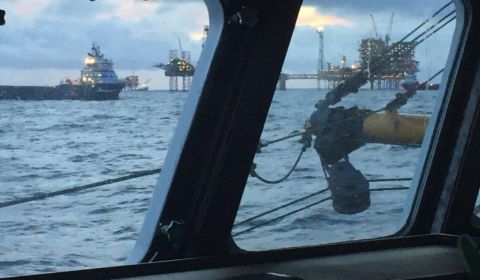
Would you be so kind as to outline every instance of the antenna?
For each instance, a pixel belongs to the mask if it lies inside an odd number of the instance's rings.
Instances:
[[[372,25],[374,33],[375,40],[376,39],[378,39],[379,38],[376,24],[375,20],[372,14],[370,14],[371,22],[372,20]]]

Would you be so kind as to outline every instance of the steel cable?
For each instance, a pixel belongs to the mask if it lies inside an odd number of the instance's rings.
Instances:
[[[241,231],[232,234],[232,238],[249,232],[253,230],[271,223],[282,219],[289,216],[307,209],[331,199],[330,196],[320,200],[302,207],[296,209],[274,218],[263,222]],[[370,191],[375,192],[385,191],[402,190],[408,190],[408,187],[393,187],[391,188],[380,188],[370,189]],[[273,209],[245,220],[234,225],[233,227],[249,222],[257,218],[273,212]],[[299,202],[318,194],[329,189],[327,188],[308,196],[304,197],[305,199],[300,198],[294,201]],[[284,207],[278,207],[274,209],[280,209]],[[294,204],[293,202],[288,205]]]
[[[45,193],[37,193],[29,197],[17,199],[10,201],[0,203],[0,208],[2,208],[34,201],[47,199],[47,198],[73,193],[90,189],[119,182],[125,181],[155,174],[160,173],[161,169],[153,169],[151,170],[147,170],[135,172],[129,175],[107,180],[102,181],[81,186],[73,187],[57,191]]]
[[[256,165],[255,163],[254,163],[250,172],[250,174],[253,178],[254,177],[267,184],[277,184],[282,182],[288,178],[293,172],[297,166],[302,156],[306,150],[306,146],[302,147],[301,151],[297,158],[292,167],[286,175],[279,179],[275,180],[270,180],[266,179],[261,176],[255,171]]]

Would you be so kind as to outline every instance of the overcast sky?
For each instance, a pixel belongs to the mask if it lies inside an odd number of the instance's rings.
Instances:
[[[0,8],[7,11],[7,24],[0,28],[0,84],[19,84],[54,85],[67,76],[78,77],[85,56],[93,41],[98,43],[107,57],[114,61],[117,73],[122,77],[135,72],[143,80],[151,78],[150,87],[155,88],[166,88],[168,84],[163,72],[152,67],[156,63],[168,61],[168,49],[178,49],[180,40],[183,49],[191,51],[193,62],[197,60],[201,51],[201,37],[204,25],[208,23],[208,13],[202,1],[186,0],[182,1],[164,0],[149,1],[133,0],[98,0],[94,2],[86,0],[1,0]],[[303,5],[284,68],[287,73],[314,73],[317,67],[318,49],[318,37],[315,30],[319,27],[324,27],[325,61],[338,66],[342,55],[346,56],[349,65],[358,61],[358,45],[362,38],[370,37],[374,35],[370,14],[374,16],[379,34],[383,37],[388,29],[391,13],[395,13],[391,36],[393,41],[398,40],[448,2],[434,0],[412,1],[397,0],[393,1],[374,0],[370,1],[347,0],[343,1],[320,1],[306,0]],[[417,58],[420,62],[419,78],[425,78],[444,66],[455,24],[449,26],[417,48]]]

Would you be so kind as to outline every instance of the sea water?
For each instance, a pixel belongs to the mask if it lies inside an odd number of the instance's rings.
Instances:
[[[143,92],[122,92],[119,101],[0,101],[0,203],[41,193],[51,192],[122,176],[135,171],[153,169],[161,167],[188,93],[160,91]],[[48,198],[0,209],[0,276],[39,273],[118,265],[123,264],[133,247],[141,227],[158,174],[80,192]],[[320,204],[239,236],[234,239],[243,248],[256,250],[318,244],[347,240],[378,237],[395,231],[406,197],[406,191],[371,193],[372,206],[365,212],[351,216],[334,213],[330,201]],[[237,216],[237,222],[326,187],[324,176],[316,152],[310,147],[289,179],[277,185],[267,185],[254,178],[249,178],[240,210]],[[301,131],[305,121],[314,110],[314,104],[325,95],[325,91],[309,90],[288,90],[276,92],[262,136],[263,140],[271,140]],[[379,144],[368,144],[350,155],[350,162],[368,178],[408,177],[413,175],[417,167],[420,148],[403,147]],[[268,179],[276,179],[286,174],[300,151],[298,137],[269,146],[256,156],[257,172]],[[348,107],[356,105],[362,108],[379,109],[394,98],[394,91],[361,91],[339,104]],[[402,108],[402,113],[431,114],[438,92],[430,91],[419,93]],[[409,182],[376,183],[370,187],[387,187],[410,186]],[[260,218],[258,222],[263,222],[290,211],[290,207],[283,212]],[[297,204],[293,209],[312,203],[325,195]],[[254,225],[250,223],[234,229],[234,233]]]

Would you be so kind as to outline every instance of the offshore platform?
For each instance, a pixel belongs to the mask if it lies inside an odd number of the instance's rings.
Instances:
[[[379,74],[369,76],[370,89],[381,89],[396,90],[400,88],[402,79],[403,81],[406,74],[413,74],[418,72],[418,62],[415,58],[415,45],[411,42],[401,42],[389,44],[389,41],[386,36],[385,40],[372,38],[364,39],[361,42],[359,50],[360,56],[360,67],[368,70],[371,62],[376,60],[382,56],[390,48],[390,61],[388,67],[382,70]]]
[[[125,85],[125,90],[134,91],[147,91],[149,90],[148,83],[149,83],[151,79],[150,78],[145,80],[142,84],[141,82],[140,84],[139,77],[136,75],[133,74],[128,76],[124,79]]]
[[[178,50],[169,50],[169,62],[166,64],[161,63],[153,66],[165,70],[165,76],[169,77],[169,91],[189,91],[191,84],[191,80],[195,70],[194,64],[191,64],[190,51],[184,51],[180,49],[181,57],[178,57]],[[181,87],[179,89],[178,81],[179,77],[182,80]]]
[[[308,80],[317,80],[317,89],[333,88],[343,81],[351,77],[360,71],[361,68],[368,71],[370,63],[381,57],[388,49],[392,54],[389,65],[384,70],[377,74],[369,76],[370,89],[379,89],[398,90],[406,74],[413,74],[418,72],[418,61],[415,60],[415,48],[413,43],[407,42],[403,42],[391,43],[390,34],[392,29],[394,13],[392,13],[389,24],[388,31],[383,39],[378,34],[374,17],[370,14],[374,33],[374,37],[362,39],[358,48],[359,54],[359,66],[353,65],[347,67],[347,60],[345,55],[341,56],[341,65],[333,66],[329,63],[324,63],[324,32],[322,28],[318,28],[317,32],[319,40],[319,45],[317,67],[317,73],[313,74],[293,74],[281,73],[279,79],[278,86],[279,90],[287,90],[287,80],[301,79]]]
[[[195,66],[191,62],[191,56],[189,51],[183,51],[182,46],[180,39],[178,39],[179,46],[179,50],[169,50],[169,61],[167,64],[161,63],[153,66],[165,70],[165,76],[169,77],[169,91],[186,91],[190,90],[192,78],[195,71]],[[209,29],[209,25],[205,25],[204,27],[202,39],[202,47],[207,38]],[[181,87],[179,88],[178,80],[181,79]],[[180,53],[180,57],[179,58],[178,53]]]

